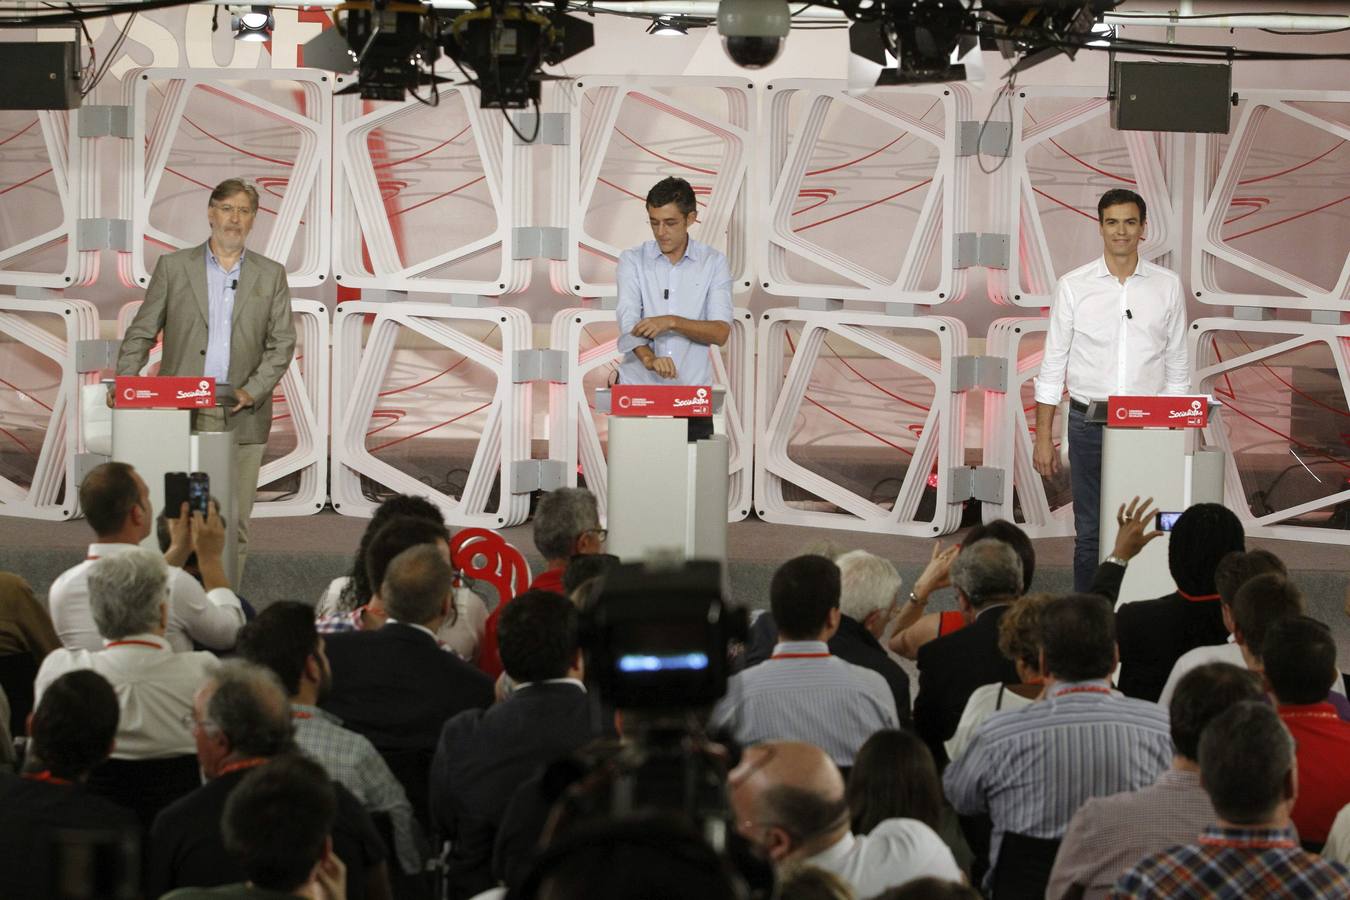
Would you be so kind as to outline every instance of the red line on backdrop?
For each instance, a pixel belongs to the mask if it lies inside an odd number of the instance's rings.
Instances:
[[[809,206],[793,211],[790,215],[795,216],[814,209],[828,202],[838,194],[835,189],[826,188],[822,189],[803,189],[798,191],[798,199],[810,198],[818,201]]]
[[[909,132],[904,132],[886,144],[856,159],[834,166],[805,172],[804,177],[810,177],[837,171],[864,161],[882,152],[909,135]]]
[[[371,413],[371,418],[379,418],[390,419],[386,423],[376,428],[366,432],[366,437],[376,434],[399,423],[406,413],[406,411],[400,410],[376,410]]]
[[[2,195],[27,184],[53,171],[50,167],[21,182],[6,187],[0,191],[0,195]]]
[[[1350,412],[1336,408],[1324,403],[1296,387],[1292,384],[1279,376],[1268,363],[1262,361],[1257,364],[1268,373],[1274,379],[1292,392],[1314,404],[1342,416],[1350,417]],[[1238,338],[1244,345],[1249,352],[1254,350],[1246,339],[1239,334]]]
[[[877,440],[905,453],[912,457],[913,453],[905,448],[897,445],[835,412],[812,398],[804,392],[803,398],[824,411],[861,432],[870,436]],[[791,351],[795,354],[795,344],[789,331],[784,333]]]
[[[35,396],[20,388],[7,380],[0,379],[0,385],[10,388],[21,395],[37,403],[49,412],[52,411],[52,407],[43,402]]]
[[[20,130],[0,141],[0,147],[20,136],[37,124],[38,120],[35,118],[34,120]]]
[[[1049,194],[1033,186],[1032,188],[1033,192],[1067,209],[1085,217],[1095,222],[1097,220],[1095,216],[1056,198]]]
[[[210,185],[200,181],[177,170],[166,166],[164,171],[186,180],[207,190],[214,190],[215,185]],[[263,212],[276,215],[276,211],[264,206],[260,202],[258,209]]]
[[[1260,182],[1299,170],[1322,159],[1340,147],[1346,141],[1342,139],[1325,152],[1311,159],[1287,169],[1261,176],[1239,181],[1239,185],[1246,185]]]
[[[454,141],[466,132],[471,126],[466,125],[461,131],[444,141],[420,153],[404,159],[394,160],[389,160],[378,163],[373,163],[372,168],[376,169],[392,167],[414,161],[438,150]]]
[[[1082,159],[1066,149],[1052,138],[1048,141],[1071,159],[1088,169],[1104,176],[1129,184],[1137,184],[1137,180],[1130,178],[1105,170],[1093,165]]]
[[[662,155],[645,146],[617,127],[615,127],[614,131],[631,143],[640,150],[652,156],[667,162],[702,174],[717,175],[717,170],[703,168]]]
[[[486,179],[486,175],[476,178],[457,187],[406,208],[401,209],[388,213],[388,219],[392,219],[426,205],[444,198]]]
[[[1228,387],[1228,396],[1236,400],[1236,394],[1235,389],[1232,384],[1229,372],[1225,371],[1223,375],[1224,380]],[[1224,362],[1218,343],[1216,335],[1211,337],[1212,348],[1219,362]]]
[[[1234,198],[1230,203],[1230,207],[1249,207],[1248,211],[1225,221],[1221,224],[1227,226],[1262,211],[1270,203],[1270,198],[1260,197]]]
[[[841,357],[835,349],[829,345],[827,341],[822,341],[824,345],[837,360],[856,376],[882,393],[896,400],[926,412],[930,411],[930,408],[892,392],[881,386],[865,376]]]
[[[450,424],[484,409],[491,405],[492,400],[460,415],[412,434],[401,437],[372,448],[368,452],[373,453],[386,448],[422,435]]]
[[[24,450],[31,455],[36,457],[38,455],[20,439],[14,434],[7,429],[0,428],[0,432],[2,432],[17,444]]]
[[[1238,234],[1223,238],[1224,242],[1231,241],[1272,228],[1334,206],[1350,198],[1349,194],[1320,206],[1300,212],[1276,221],[1249,230]]]
[[[833,216],[792,229],[795,234],[836,220],[860,212],[908,193],[931,182],[932,178],[928,178],[900,191],[850,210],[844,211]]]
[[[1223,408],[1231,410],[1263,429],[1311,453],[1337,465],[1346,470],[1350,470],[1350,464],[1337,459],[1322,452],[1316,448],[1306,444],[1264,423],[1230,403]]]
[[[597,181],[625,194],[635,199],[641,200],[645,202],[645,198],[639,195],[603,178],[597,177]]]
[[[183,119],[195,129],[208,138],[228,148],[246,156],[288,167],[294,167],[294,162],[265,156],[245,149],[232,144],[204,129],[189,117],[184,114]]]

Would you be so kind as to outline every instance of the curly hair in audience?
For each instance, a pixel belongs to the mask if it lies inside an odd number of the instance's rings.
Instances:
[[[1033,670],[1038,669],[1041,646],[1041,614],[1048,603],[1053,599],[1053,595],[1040,593],[1021,597],[1011,605],[1000,621],[998,629],[998,645],[1001,653],[1010,661],[1019,662]]]
[[[405,516],[429,521],[444,526],[444,518],[440,509],[424,497],[405,494],[395,494],[381,503],[375,511],[362,536],[350,570],[348,582],[344,585],[337,602],[338,611],[349,612],[368,603],[375,591],[367,574],[367,555],[370,544],[378,532],[393,518]]]
[[[882,821],[900,817],[916,819],[937,830],[942,809],[942,789],[932,754],[922,740],[910,732],[898,730],[882,730],[872,735],[859,750],[848,779],[845,796],[850,810],[853,833],[867,834]]]
[[[1199,503],[1187,508],[1176,522],[1168,543],[1168,563],[1170,573],[1179,591],[1195,596],[1216,594],[1215,574],[1218,564],[1227,553],[1245,550],[1245,533],[1242,525],[1234,513],[1219,503]]]

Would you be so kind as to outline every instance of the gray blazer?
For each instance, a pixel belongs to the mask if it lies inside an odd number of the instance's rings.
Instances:
[[[253,251],[245,251],[231,322],[229,383],[248,392],[255,400],[254,406],[227,417],[241,444],[266,443],[272,419],[272,392],[292,360],[296,341],[285,268],[280,264]],[[206,243],[168,254],[158,260],[143,302],[122,341],[116,369],[119,375],[135,375],[144,365],[159,332],[164,334],[160,375],[202,376],[208,340],[208,298],[206,274]]]

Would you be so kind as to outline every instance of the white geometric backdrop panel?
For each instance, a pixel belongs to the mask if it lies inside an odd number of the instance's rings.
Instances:
[[[97,277],[98,252],[77,252],[75,238],[77,219],[89,215],[84,205],[97,195],[89,190],[85,176],[92,170],[80,164],[86,142],[77,139],[76,111],[0,111],[0,283],[55,289],[87,284]]]

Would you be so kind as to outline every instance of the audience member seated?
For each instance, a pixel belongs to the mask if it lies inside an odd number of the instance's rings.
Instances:
[[[944,742],[953,736],[971,694],[982,685],[1018,681],[1016,667],[998,651],[999,622],[1022,590],[1023,578],[1021,561],[1014,548],[1002,540],[987,538],[964,546],[951,566],[951,580],[957,592],[958,605],[969,626],[925,644],[918,652],[919,687],[914,706],[914,722],[917,733],[925,740],[939,765],[947,760]]]
[[[53,582],[48,597],[52,619],[61,642],[67,649],[97,651],[104,645],[90,610],[88,574],[95,561],[131,551],[150,534],[155,522],[147,485],[129,464],[112,462],[96,466],[85,478],[79,489],[80,505],[98,540],[89,546],[86,560],[65,571]],[[230,649],[245,619],[241,604],[231,589],[221,559],[227,533],[213,509],[207,516],[191,515],[190,537],[202,577],[201,583],[177,566],[169,569],[169,616],[165,638],[173,651],[191,651],[194,642],[214,650]]]
[[[390,561],[379,590],[389,620],[378,630],[328,635],[326,647],[334,684],[323,708],[373,743],[402,783],[419,821],[427,822],[427,778],[432,755],[445,721],[462,710],[487,708],[493,701],[493,682],[475,667],[440,648],[435,637],[444,622],[454,614],[450,599],[451,569],[442,543],[412,546]]]
[[[1042,700],[1025,708],[991,717],[975,734],[965,753],[953,761],[943,776],[947,796],[959,814],[971,816],[987,812],[991,819],[990,884],[999,864],[999,848],[1006,834],[1038,839],[1060,839],[1071,818],[1088,799],[1142,788],[1153,783],[1171,762],[1172,748],[1167,713],[1155,704],[1127,698],[1112,690],[1108,679],[1118,660],[1110,602],[1098,595],[1074,594],[1053,598],[1042,610],[1042,670],[1047,684]]]
[[[1335,641],[1327,625],[1306,616],[1292,616],[1273,623],[1262,644],[1262,658],[1266,682],[1277,701],[1279,716],[1295,740],[1299,795],[1291,816],[1305,847],[1318,851],[1326,841],[1336,814],[1350,801],[1350,724],[1341,719],[1326,698],[1330,684],[1338,678]]]
[[[1250,551],[1236,551],[1226,554],[1220,561],[1215,572],[1215,583],[1220,599],[1223,622],[1230,635],[1225,643],[1199,646],[1188,651],[1177,660],[1159,697],[1159,705],[1168,706],[1173,692],[1181,678],[1189,670],[1211,662],[1223,662],[1242,667],[1247,665],[1243,655],[1242,644],[1238,640],[1234,604],[1238,591],[1249,581],[1259,575],[1276,574],[1287,578],[1288,573],[1282,561],[1270,551],[1259,549]]]
[[[830,653],[845,661],[874,671],[885,678],[892,692],[901,723],[908,726],[911,702],[909,677],[895,660],[890,657],[880,640],[897,611],[897,599],[903,581],[891,563],[864,550],[855,550],[841,555],[833,560],[840,571],[840,626],[828,643]],[[756,665],[771,656],[778,639],[776,623],[770,611],[755,619],[745,657],[745,666]]]
[[[898,727],[899,721],[891,689],[882,675],[832,656],[827,643],[840,626],[840,571],[832,561],[819,556],[802,556],[788,561],[775,572],[770,585],[771,609],[780,635],[772,658],[731,677],[726,694],[715,706],[709,722],[710,730],[728,729],[742,746],[770,740],[801,740],[820,747],[841,767],[851,766],[857,751],[868,737],[878,730]]]
[[[379,585],[372,585],[367,574],[367,554],[370,542],[383,526],[397,516],[408,516],[445,525],[443,512],[423,496],[404,494],[395,494],[387,498],[376,507],[361,537],[349,574],[332,579],[313,609],[317,619],[340,614],[351,614],[369,603]],[[358,625],[354,630],[364,630]]]
[[[1197,840],[1161,851],[1138,862],[1122,876],[1109,896],[1115,900],[1198,900],[1223,897],[1333,898],[1350,896],[1350,870],[1300,849],[1289,815],[1300,788],[1295,766],[1294,741],[1275,712],[1264,702],[1238,703],[1212,720],[1202,733],[1199,748],[1201,782],[1215,809],[1217,822],[1204,830]]]
[[[92,831],[122,833],[133,846],[138,840],[139,825],[134,813],[90,792],[84,786],[90,772],[108,756],[119,724],[118,702],[113,690],[105,678],[93,671],[73,671],[52,681],[33,714],[27,758],[22,776],[0,773],[0,807],[4,812],[4,827],[0,829],[0,896],[17,899],[56,896],[54,877],[61,871],[56,831]],[[129,885],[139,886],[139,865],[126,873]]]
[[[1000,540],[1014,548],[1022,564],[1022,585],[1019,594],[1030,590],[1035,570],[1035,553],[1031,541],[1023,531],[1011,522],[1001,519],[974,526],[966,535],[964,541],[944,550],[939,542],[935,542],[930,560],[897,615],[894,631],[889,641],[890,649],[908,659],[915,659],[920,647],[937,638],[951,633],[965,626],[968,622],[960,609],[938,613],[928,613],[924,611],[934,591],[951,585],[950,568],[962,546],[968,546],[986,538]]]
[[[607,532],[600,525],[598,507],[595,495],[585,488],[562,488],[544,494],[535,508],[533,519],[533,537],[536,548],[545,560],[545,570],[534,577],[527,589],[564,593],[563,578],[572,556],[602,552]],[[503,665],[498,648],[497,631],[499,620],[509,600],[497,605],[488,618],[478,659],[478,667],[494,680],[503,673]]]
[[[334,789],[322,767],[304,756],[283,756],[246,774],[225,802],[221,827],[224,844],[246,881],[218,888],[182,888],[167,894],[165,900],[277,900],[284,897],[342,898],[345,892],[346,870],[328,840],[338,811]]]
[[[1186,652],[1198,646],[1222,644],[1228,637],[1215,580],[1217,564],[1228,552],[1244,550],[1244,529],[1234,513],[1218,503],[1201,503],[1184,510],[1172,530],[1168,547],[1168,567],[1178,590],[1157,599],[1123,603],[1116,614],[1121,663],[1118,688],[1128,696],[1156,702],[1176,661]]]
[[[918,737],[907,731],[888,730],[875,733],[862,747],[847,778],[846,798],[850,809],[852,831],[856,834],[868,834],[885,820],[902,818],[918,820],[932,828],[949,848],[963,872],[970,874],[974,856],[962,833],[958,818],[944,798],[936,766],[928,749]]]
[[[545,764],[574,751],[600,734],[597,712],[583,685],[583,663],[578,641],[578,612],[565,597],[548,591],[532,590],[513,598],[501,617],[498,635],[502,661],[515,686],[509,697],[491,708],[467,710],[449,719],[441,732],[431,771],[430,806],[436,833],[450,841],[447,875],[451,897],[469,898],[495,885],[491,867],[494,838],[513,790]]]
[[[391,561],[404,550],[422,544],[435,544],[449,560],[449,534],[437,510],[434,518],[425,514],[388,516],[377,531],[366,531],[370,538],[363,537],[362,555],[366,569],[361,587],[354,589],[360,604],[353,609],[318,617],[317,630],[322,634],[330,634],[376,630],[384,624],[388,616],[379,588]],[[482,600],[472,591],[464,587],[451,590],[455,614],[447,617],[437,634],[438,641],[462,659],[472,661],[482,638],[487,612]]]
[[[157,897],[176,887],[211,887],[234,884],[247,877],[238,858],[226,850],[221,820],[229,797],[250,771],[267,766],[272,759],[295,753],[290,710],[282,684],[270,670],[241,660],[229,660],[216,667],[195,695],[191,723],[201,770],[208,782],[160,812],[150,832],[147,895]],[[331,834],[334,853],[346,864],[346,897],[389,898],[384,847],[368,814],[349,792],[337,785],[337,811]]]
[[[931,827],[915,819],[895,818],[878,822],[867,835],[852,833],[844,781],[835,765],[820,748],[806,743],[769,742],[746,749],[740,765],[730,774],[731,804],[739,833],[780,870],[799,865],[815,866],[845,878],[859,897],[868,897],[921,876],[961,880],[962,873],[949,849]]]
[[[964,751],[974,733],[984,721],[996,712],[1023,708],[1038,699],[1044,687],[1044,681],[1040,669],[1040,612],[1053,597],[1047,593],[1018,597],[999,622],[997,646],[1004,657],[1012,662],[1017,673],[1017,682],[982,685],[971,694],[954,734],[943,744],[949,758],[954,759]]]
[[[413,874],[423,871],[424,849],[405,791],[370,741],[360,734],[343,727],[338,719],[319,707],[331,693],[332,673],[325,651],[324,639],[316,631],[311,609],[303,603],[284,601],[271,605],[239,632],[238,656],[274,671],[288,693],[296,743],[300,750],[323,766],[331,779],[344,786],[369,812],[388,816],[399,862],[404,873]]]
[[[1208,663],[1189,671],[1179,684],[1169,709],[1174,754],[1172,764],[1153,784],[1141,790],[1088,800],[1071,819],[1058,853],[1046,894],[1052,898],[1105,898],[1121,874],[1141,858],[1191,840],[1216,819],[1214,809],[1201,784],[1198,747],[1202,731],[1209,721],[1238,703],[1264,699],[1259,679],[1251,673],[1227,663]]]
[[[26,717],[33,707],[32,686],[38,667],[49,652],[61,646],[48,613],[38,601],[31,587],[23,578],[8,572],[0,572],[0,690],[7,698],[9,710],[3,722],[9,735],[24,735]]]
[[[967,884],[933,878],[923,878],[911,881],[900,887],[889,889],[871,900],[981,900],[979,893]]]

